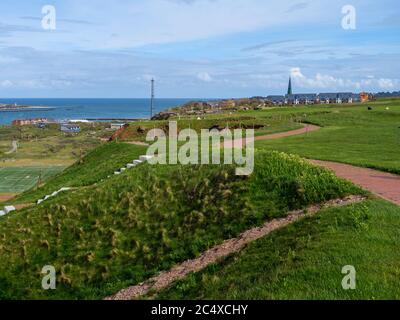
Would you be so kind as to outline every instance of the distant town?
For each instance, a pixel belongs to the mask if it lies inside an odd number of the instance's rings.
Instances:
[[[253,110],[259,110],[264,108],[280,106],[312,105],[317,104],[342,104],[363,103],[374,100],[378,98],[393,97],[400,97],[400,92],[382,92],[374,94],[366,92],[357,93],[347,92],[307,93],[294,94],[291,79],[289,79],[287,94],[283,95],[278,95],[258,96],[249,98],[235,99],[228,99],[208,101],[193,101],[181,106],[170,109],[159,113],[152,117],[153,120],[166,120],[172,117],[183,115],[189,115],[216,114],[228,111],[229,112]]]

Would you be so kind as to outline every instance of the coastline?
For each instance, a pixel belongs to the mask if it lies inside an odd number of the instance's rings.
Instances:
[[[0,112],[13,112],[30,111],[44,111],[53,110],[56,108],[52,107],[33,106],[28,106],[30,107],[0,107]]]
[[[144,98],[105,99],[87,98],[35,98],[27,99],[8,98],[6,99],[0,99],[0,125],[11,125],[13,120],[33,118],[50,118],[55,120],[78,119],[142,119],[149,118],[150,112],[150,99]],[[180,99],[160,98],[156,100],[154,113],[184,104],[194,99]]]

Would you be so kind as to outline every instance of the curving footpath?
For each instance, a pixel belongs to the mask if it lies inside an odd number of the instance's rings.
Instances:
[[[307,134],[310,132],[316,131],[321,129],[321,127],[314,125],[310,124],[306,124],[308,125],[305,125],[301,128],[284,132],[275,133],[266,135],[256,136],[254,138],[255,141],[270,140],[274,140],[279,139],[285,137],[294,136],[303,134]],[[251,139],[249,139],[243,138],[245,139],[234,140],[233,143],[233,147],[236,148],[241,148]],[[227,148],[232,147],[231,143],[230,142],[226,142],[222,145]]]
[[[393,174],[372,169],[364,168],[346,164],[329,161],[314,160],[310,159],[309,161],[315,165],[321,166],[334,171],[337,176],[346,179],[363,188],[380,197],[397,205],[400,205],[400,176]],[[305,125],[304,127],[296,130],[255,137],[255,141],[266,140],[272,140],[292,136],[304,134],[322,129],[321,127],[314,125]],[[242,143],[246,143],[245,139],[234,141],[234,147],[242,148]]]
[[[400,176],[398,175],[388,173],[366,168],[356,167],[351,165],[327,161],[314,160],[310,160],[311,163],[333,170],[337,176],[349,180],[365,189],[382,198],[395,204],[400,205]]]
[[[13,142],[12,140],[12,147],[10,151],[4,153],[7,155],[9,155],[13,153],[17,152],[18,148],[18,141],[14,140]]]

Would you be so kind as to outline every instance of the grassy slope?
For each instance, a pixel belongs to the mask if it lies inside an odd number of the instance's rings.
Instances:
[[[146,165],[132,169],[120,176],[114,177],[97,185],[62,195],[33,208],[23,210],[0,219],[0,298],[101,298],[131,284],[139,283],[159,271],[197,255],[208,248],[270,218],[285,215],[288,210],[352,193],[358,193],[360,190],[323,169],[312,166],[298,158],[276,153],[259,153],[256,158],[256,171],[249,177],[234,176],[234,166],[164,166],[154,167]],[[55,291],[48,292],[40,289],[40,271],[43,265],[53,264],[58,272],[59,285]]]
[[[9,126],[0,126],[0,160],[14,159],[12,162],[4,162],[2,166],[28,166],[33,164],[57,164],[68,165],[74,162],[79,156],[80,150],[86,152],[102,144],[98,138],[107,133],[104,124],[97,124],[93,125],[81,124],[82,132],[78,134],[65,134],[60,132],[59,125],[50,125],[43,129],[36,128],[35,126],[25,126],[21,127]],[[10,149],[12,140],[17,140],[19,145],[18,152],[7,155],[4,153]]]
[[[400,151],[400,100],[387,100],[367,104],[373,107],[373,111],[368,111],[366,105],[361,107],[334,107],[326,108],[316,107],[300,108],[294,112],[302,114],[304,120],[323,126],[322,130],[305,135],[287,138],[279,140],[256,142],[257,147],[270,150],[277,150],[301,155],[305,157],[323,160],[330,160],[379,169],[396,173],[400,173],[400,162],[398,158]],[[274,115],[292,113],[294,109],[286,108],[282,110],[275,110]],[[387,106],[391,110],[386,110]]]
[[[362,204],[343,208],[326,210],[318,215],[277,232],[256,242],[243,252],[228,259],[224,262],[210,267],[205,271],[190,276],[157,296],[162,299],[342,299],[400,299],[400,290],[397,284],[400,271],[397,262],[400,257],[397,249],[400,239],[398,231],[400,208],[379,199]],[[400,163],[398,159],[400,140],[400,99],[388,99],[368,104],[373,107],[373,111],[367,111],[367,105],[359,106],[343,106],[286,108],[250,113],[263,117],[296,117],[325,127],[320,131],[311,133],[307,136],[292,137],[274,141],[256,142],[257,147],[265,149],[275,149],[298,154],[312,158],[351,163],[357,165],[379,168],[387,171],[400,172]],[[344,291],[341,287],[341,267],[349,264],[355,266],[358,271],[358,289],[354,291]]]
[[[78,162],[61,173],[47,181],[42,187],[36,190],[34,189],[21,194],[16,198],[12,200],[12,203],[25,203],[35,201],[63,187],[73,187],[88,186],[101,180],[114,173],[113,172],[142,155],[146,153],[146,147],[120,143],[108,143],[97,148],[84,157],[82,163]]]
[[[228,127],[232,129],[245,128],[251,129],[255,127],[256,135],[260,135],[287,131],[299,128],[302,125],[289,118],[268,118],[248,115],[243,113],[236,113],[234,114],[219,114],[217,118],[215,115],[208,116],[204,119],[198,120],[197,117],[192,118],[188,117],[181,119],[173,119],[166,121],[144,121],[131,123],[129,127],[120,137],[120,141],[130,141],[134,140],[139,141],[145,141],[147,132],[155,128],[159,128],[168,133],[169,121],[176,121],[178,125],[178,131],[190,128],[200,134],[201,129],[210,129],[216,126],[223,128]],[[262,128],[257,128],[258,126],[262,126]]]
[[[157,296],[160,299],[400,299],[400,288],[397,283],[400,275],[398,244],[400,240],[400,208],[381,200],[370,200],[365,203],[339,208],[326,209],[313,218],[309,218],[276,232],[253,243],[240,253],[227,259],[223,262],[209,267],[202,272],[190,276]],[[344,265],[353,265],[357,272],[357,289],[348,291],[342,290],[341,283],[344,276],[341,271]]]

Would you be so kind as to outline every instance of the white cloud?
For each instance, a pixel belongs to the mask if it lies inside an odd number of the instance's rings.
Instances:
[[[13,86],[14,85],[13,82],[12,82],[9,80],[4,80],[0,82],[0,86],[4,88],[9,88]]]
[[[210,82],[214,80],[213,79],[210,75],[209,73],[205,72],[201,72],[197,74],[197,78],[202,81],[206,82]]]
[[[53,39],[59,43],[67,43],[81,49],[87,49],[139,47],[151,44],[162,44],[198,40],[244,32],[249,32],[266,28],[283,26],[287,27],[297,23],[306,24],[313,24],[326,21],[327,17],[324,13],[329,11],[328,7],[336,7],[329,2],[323,5],[317,2],[310,3],[308,10],[303,10],[301,15],[287,13],[288,10],[305,8],[306,4],[301,2],[294,6],[292,0],[282,0],[278,2],[261,0],[155,0],[115,1],[111,2],[107,0],[69,0],[62,13],[70,19],[61,19],[57,33],[44,32],[33,39],[24,36],[24,44],[18,37],[8,38],[9,45],[27,45],[37,48],[48,48]],[[66,21],[86,22],[90,16],[91,23],[70,24],[60,23]]]
[[[382,89],[392,89],[400,84],[400,79],[389,79],[383,78],[377,79],[369,74],[366,78],[356,79],[348,79],[336,77],[330,75],[318,73],[313,77],[308,77],[304,75],[299,67],[295,67],[290,70],[291,76],[296,86],[301,88],[308,89],[328,89],[332,90],[339,89],[349,91],[356,89],[359,90],[365,90],[369,88],[374,88],[378,87]]]
[[[378,83],[379,87],[383,89],[393,89],[395,86],[394,81],[391,79],[382,79],[384,78],[380,79],[379,78]]]

